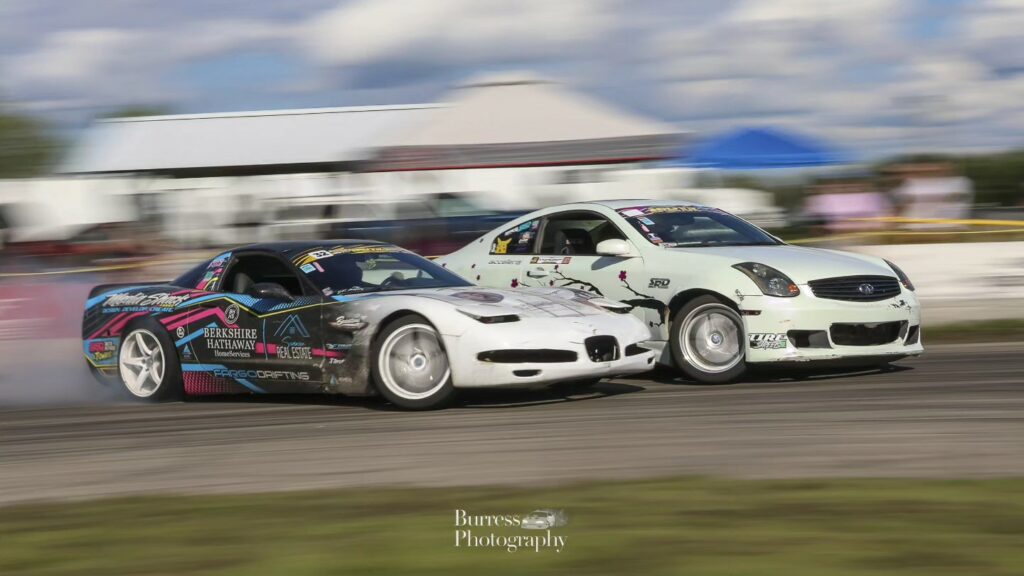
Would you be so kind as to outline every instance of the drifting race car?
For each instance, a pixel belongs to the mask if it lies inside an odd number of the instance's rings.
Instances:
[[[911,280],[893,263],[871,256],[789,245],[748,222],[715,208],[673,201],[618,200],[557,206],[527,214],[485,235],[461,249],[435,261],[481,285],[500,287],[574,287],[631,305],[649,327],[651,344],[660,349],[659,363],[675,366],[694,380],[711,383],[734,381],[746,371],[747,364],[830,361],[856,366],[883,366],[896,359],[922,353],[919,306]]]
[[[398,406],[415,410],[438,407],[451,400],[457,388],[534,385],[562,381],[590,380],[645,371],[654,365],[654,352],[639,345],[650,334],[644,324],[628,313],[629,307],[580,290],[553,288],[524,291],[481,289],[426,259],[392,245],[367,241],[282,242],[250,246],[216,256],[169,283],[97,286],[86,302],[83,324],[83,346],[86,359],[96,375],[120,383],[131,397],[157,400],[186,395],[249,393],[336,393],[350,395],[380,394]]]

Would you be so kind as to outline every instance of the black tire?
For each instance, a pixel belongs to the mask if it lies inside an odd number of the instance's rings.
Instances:
[[[452,382],[450,367],[443,341],[434,327],[424,318],[416,314],[408,314],[394,320],[384,327],[373,343],[370,359],[372,381],[377,391],[392,404],[408,410],[427,410],[445,407],[455,399],[456,391]],[[412,351],[417,352],[405,358],[398,356],[402,351],[396,347],[411,345],[403,339],[421,337],[421,348],[411,344]],[[415,382],[416,377],[423,382]]]
[[[118,349],[118,387],[123,394],[131,399],[150,402],[161,402],[179,400],[183,397],[183,386],[180,362],[172,340],[162,325],[152,318],[145,317],[128,324],[123,331]],[[159,383],[152,392],[147,395],[133,392],[132,387],[128,384],[124,366],[122,362],[122,356],[132,350],[134,345],[129,343],[138,333],[153,337],[159,346],[163,364],[162,369],[162,376]]]
[[[732,382],[740,378],[747,370],[745,359],[746,343],[741,318],[738,312],[723,300],[710,295],[703,295],[689,301],[675,314],[671,327],[669,343],[673,360],[677,368],[687,377],[702,383],[717,384]],[[725,317],[734,327],[735,332],[715,331],[722,340],[721,346],[733,339],[738,347],[738,356],[734,357],[730,345],[729,349],[722,348],[722,354],[729,354],[729,361],[724,361],[720,367],[714,367],[710,361],[703,360],[699,355],[696,345],[691,345],[686,342],[682,332],[692,330],[695,319],[710,312],[715,312],[717,316]],[[707,346],[713,346],[709,339]]]

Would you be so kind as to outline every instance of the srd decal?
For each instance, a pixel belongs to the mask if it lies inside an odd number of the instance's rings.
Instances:
[[[756,349],[781,349],[786,348],[788,344],[786,333],[751,333],[749,336],[750,347]]]
[[[651,278],[649,282],[648,288],[660,289],[667,288],[670,283],[670,279],[666,278]]]

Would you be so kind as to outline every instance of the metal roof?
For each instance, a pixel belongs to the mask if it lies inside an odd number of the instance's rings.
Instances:
[[[66,173],[97,173],[155,171],[275,165],[336,164],[363,160],[370,154],[377,136],[413,119],[438,106],[434,104],[303,109],[212,114],[195,114],[111,119],[100,121],[90,128],[59,171]]]
[[[667,158],[673,155],[683,135],[676,127],[610,106],[565,88],[557,83],[531,78],[501,78],[468,85],[452,92],[446,106],[430,111],[382,138],[375,168],[381,170],[404,170],[625,162]]]

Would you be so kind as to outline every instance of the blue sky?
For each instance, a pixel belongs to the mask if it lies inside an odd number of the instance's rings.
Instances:
[[[247,0],[105,0],[99,3],[62,0],[0,0],[0,94],[10,106],[41,116],[70,131],[84,125],[93,117],[124,106],[146,105],[187,112],[436,101],[466,78],[497,71],[532,71],[618,105],[705,134],[756,123],[789,126],[832,139],[867,157],[910,150],[982,150],[1024,147],[1024,0],[519,0]]]

